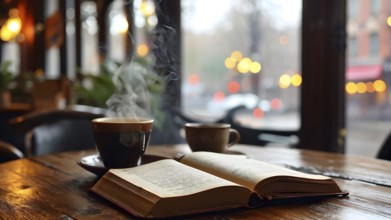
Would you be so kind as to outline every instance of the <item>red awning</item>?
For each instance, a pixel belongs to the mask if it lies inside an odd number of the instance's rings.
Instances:
[[[348,81],[367,80],[379,79],[381,77],[382,71],[382,65],[378,64],[376,65],[354,66],[348,67],[346,73],[346,78]]]

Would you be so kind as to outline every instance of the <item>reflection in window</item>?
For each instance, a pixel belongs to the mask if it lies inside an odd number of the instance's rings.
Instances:
[[[246,105],[249,110],[236,119],[248,126],[259,127],[290,127],[298,128],[299,89],[301,84],[300,67],[299,39],[301,16],[301,1],[249,0],[244,1],[224,0],[217,1],[199,0],[182,0],[183,71],[182,102],[185,111],[194,115],[204,115],[215,119],[223,116],[227,110],[238,105]]]

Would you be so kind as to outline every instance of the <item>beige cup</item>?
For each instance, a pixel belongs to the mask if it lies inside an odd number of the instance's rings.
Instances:
[[[96,146],[100,156],[104,164],[107,168],[123,168],[137,166],[142,155],[144,154],[149,142],[150,136],[152,130],[153,120],[151,119],[141,119],[119,118],[104,117],[104,118],[93,119],[92,122]]]
[[[229,147],[239,142],[240,138],[240,133],[236,130],[231,128],[230,124],[220,123],[185,123],[185,129],[186,139],[192,151],[206,151],[222,153]],[[231,137],[231,143],[229,141]]]

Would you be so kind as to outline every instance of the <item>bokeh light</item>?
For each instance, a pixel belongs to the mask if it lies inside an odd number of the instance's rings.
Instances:
[[[387,18],[387,22],[388,26],[391,26],[391,16],[390,16]]]
[[[288,44],[289,40],[287,36],[280,36],[279,40],[280,44],[284,46]]]
[[[279,79],[279,87],[284,89],[289,87],[291,83],[291,77],[287,74],[283,74]]]
[[[195,85],[199,83],[200,83],[200,78],[199,74],[193,73],[192,75],[191,73],[188,77],[188,83],[191,85]]]
[[[270,101],[271,107],[273,110],[278,110],[282,108],[282,103],[281,99],[277,98],[274,98]]]
[[[380,93],[385,91],[386,89],[386,85],[384,81],[380,80],[376,80],[374,83],[374,87],[375,91],[379,92]]]
[[[270,103],[268,100],[261,100],[259,104],[259,108],[265,112],[268,111],[270,111],[271,108]]]
[[[244,58],[240,60],[237,66],[238,71],[243,74],[248,73],[250,69],[250,66],[252,62],[250,58]]]
[[[142,14],[146,17],[150,16],[155,13],[155,5],[153,1],[149,0],[142,0],[140,7],[140,10]]]
[[[242,53],[239,51],[236,50],[232,52],[231,54],[232,60],[233,58],[236,62],[242,59]]]
[[[264,112],[259,108],[255,108],[252,113],[255,118],[263,118],[264,116]]]
[[[236,64],[235,58],[234,60],[232,57],[229,57],[225,59],[225,64],[226,68],[231,69],[235,68]]]
[[[345,89],[348,94],[355,94],[357,91],[357,87],[355,83],[351,82],[350,82],[346,84]]]
[[[140,44],[137,48],[137,54],[142,57],[145,57],[149,52],[149,47],[145,44]]]
[[[236,81],[231,81],[230,83],[229,81],[227,88],[229,92],[233,94],[234,93],[235,93],[239,92],[240,88],[240,84]]]
[[[110,23],[110,33],[114,35],[121,33],[126,33],[128,30],[128,22],[123,14],[116,14],[118,15],[114,15]]]
[[[16,9],[11,9],[9,13],[10,16],[6,21],[1,28],[0,33],[0,39],[4,41],[10,41],[14,39],[20,32],[22,27],[22,23],[20,18],[19,17],[19,11]]]
[[[360,82],[356,84],[357,88],[357,93],[362,94],[366,92],[367,90],[367,85],[365,83],[361,82]]]
[[[367,92],[371,93],[375,92],[375,91],[374,87],[373,82],[367,82],[366,84],[367,88]]]
[[[259,73],[261,70],[261,64],[258,62],[252,62],[250,65],[250,72],[253,73]]]
[[[291,84],[296,87],[300,86],[302,82],[302,78],[301,75],[297,74],[294,74],[291,78]]]
[[[213,99],[213,100],[217,102],[221,102],[224,101],[225,97],[225,94],[223,92],[219,91],[218,91],[214,94]]]

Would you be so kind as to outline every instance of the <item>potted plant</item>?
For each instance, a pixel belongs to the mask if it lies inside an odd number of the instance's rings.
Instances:
[[[9,90],[9,87],[13,79],[13,76],[9,69],[10,65],[11,65],[11,61],[6,61],[0,64],[0,107],[8,106],[11,101],[11,94]]]

